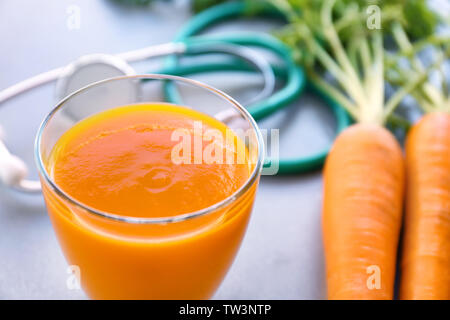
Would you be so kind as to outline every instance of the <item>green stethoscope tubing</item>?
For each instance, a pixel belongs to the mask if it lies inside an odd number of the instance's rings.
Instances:
[[[270,36],[260,33],[251,33],[249,32],[230,35],[214,35],[214,37],[202,36],[196,36],[192,38],[183,40],[187,47],[188,54],[191,42],[193,47],[204,45],[207,47],[211,47],[218,43],[229,43],[237,45],[252,46],[268,49],[277,54],[285,61],[287,71],[286,80],[286,85],[268,98],[245,107],[255,120],[259,120],[273,113],[296,99],[301,93],[305,86],[305,76],[303,70],[295,64],[291,57],[289,50],[281,42]],[[168,81],[165,86],[166,97],[173,102],[178,102],[177,90],[175,86]],[[180,66],[175,62],[174,64],[169,63],[164,66]]]
[[[284,68],[273,67],[275,75],[286,78],[286,86],[278,91],[269,98],[246,107],[250,113],[257,121],[286,106],[301,94],[305,85],[305,76],[302,68],[295,64],[290,51],[284,44],[270,36],[258,33],[245,34],[239,35],[222,35],[216,36],[212,39],[207,37],[195,37],[196,41],[202,40],[206,44],[211,41],[221,41],[241,45],[257,46],[268,49],[278,54],[286,64]],[[189,38],[210,26],[224,20],[238,16],[246,16],[263,15],[278,16],[282,15],[269,4],[257,1],[245,1],[243,2],[230,2],[215,6],[195,16],[182,30],[176,37],[174,41],[185,42],[189,48]],[[178,64],[177,56],[166,57],[165,65],[161,73],[172,73],[182,75],[220,70],[251,71],[247,65],[238,62],[218,63],[201,66],[184,67]],[[314,154],[301,157],[279,159],[279,174],[288,174],[305,172],[317,169],[322,166],[329,151],[330,146]],[[308,89],[320,96],[332,110],[337,124],[336,132],[337,134],[350,125],[350,119],[347,113],[339,104],[312,83],[307,82]],[[167,100],[176,103],[181,103],[176,86],[170,82],[164,84],[165,95]],[[265,166],[271,165],[271,159],[266,159]]]
[[[184,66],[166,67],[158,71],[158,73],[167,74],[171,74],[179,76],[183,76],[191,74],[202,73],[217,72],[217,70],[230,71],[234,71],[255,72],[255,70],[247,64],[237,61],[228,61],[224,62],[220,62],[196,65],[188,65]],[[297,173],[305,172],[319,168],[323,163],[329,149],[327,148],[313,155],[307,156],[300,159],[295,158],[289,159],[291,158],[280,159],[279,168],[278,173],[282,174]],[[307,89],[316,94],[322,97],[333,112],[333,114],[337,121],[337,132],[340,132],[347,127],[350,123],[349,117],[347,115],[337,103],[321,92],[321,90],[311,83],[307,83]],[[277,77],[286,78],[286,70],[277,66],[272,66],[274,72]],[[266,165],[271,165],[266,160]]]

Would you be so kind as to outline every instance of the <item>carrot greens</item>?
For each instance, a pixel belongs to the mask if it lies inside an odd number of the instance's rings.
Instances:
[[[381,1],[289,0],[270,0],[274,5],[285,14],[289,22],[278,34],[292,49],[299,62],[305,66],[309,76],[315,83],[338,102],[359,122],[384,124],[402,99],[420,85],[424,88],[428,73],[424,71],[405,74],[396,77],[396,91],[389,98],[385,100],[385,79],[387,54],[384,44],[393,35],[397,40],[399,31],[416,39],[424,39],[433,35],[440,19],[426,6],[424,1],[403,1],[397,0]],[[405,54],[402,50],[401,53],[389,53],[389,62],[397,60],[396,55]],[[419,29],[414,21],[421,21]]]

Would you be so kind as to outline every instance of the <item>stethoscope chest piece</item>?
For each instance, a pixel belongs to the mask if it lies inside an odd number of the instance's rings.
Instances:
[[[95,82],[109,78],[121,76],[128,76],[136,74],[135,70],[124,60],[114,55],[100,54],[91,54],[82,56],[62,69],[59,77],[56,83],[56,99],[59,101],[66,97],[70,94],[86,86]],[[124,88],[126,93],[131,88]]]
[[[69,103],[75,99],[64,99],[80,89],[99,81],[115,77],[136,75],[135,70],[126,61],[119,57],[105,54],[89,54],[79,58],[62,69],[61,73],[56,82],[56,99],[63,104]],[[79,118],[90,114],[90,110],[97,109],[99,104],[104,104],[105,106],[116,105],[121,105],[121,101],[129,101],[128,98],[134,98],[140,96],[140,87],[139,82],[133,83],[129,81],[116,81],[107,87],[107,92],[99,93],[93,91],[92,94],[85,94],[76,97],[76,104],[83,107],[75,108],[63,108],[71,113],[66,112],[65,116],[69,118]]]

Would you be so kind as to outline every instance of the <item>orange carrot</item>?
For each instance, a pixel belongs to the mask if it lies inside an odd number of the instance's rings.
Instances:
[[[406,146],[407,195],[403,252],[401,271],[400,299],[450,299],[450,114],[442,112],[433,112],[423,117],[411,130],[408,135]]]
[[[406,211],[404,223],[404,234],[401,266],[400,291],[400,299],[450,299],[450,96],[445,70],[445,65],[450,47],[449,37],[443,37],[436,41],[428,39],[412,42],[400,23],[393,23],[392,28],[392,35],[399,49],[403,54],[389,64],[395,67],[385,74],[389,82],[395,86],[411,78],[423,77],[423,81],[409,92],[426,114],[408,133],[406,144]],[[421,43],[427,43],[426,50],[433,52],[432,63],[425,63],[419,58],[424,49]],[[433,74],[433,81],[429,78]]]
[[[324,172],[323,231],[325,253],[328,295],[328,299],[392,299],[396,265],[396,255],[401,224],[404,180],[404,162],[401,148],[391,133],[379,125],[371,124],[357,124],[348,128],[338,136],[326,161]]]

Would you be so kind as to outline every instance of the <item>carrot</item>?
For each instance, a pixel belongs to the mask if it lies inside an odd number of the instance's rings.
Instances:
[[[350,127],[337,138],[326,161],[324,173],[323,230],[328,291],[328,299],[392,299],[396,264],[396,253],[401,222],[404,170],[402,151],[394,137],[385,129],[380,126],[367,124],[358,124]],[[379,279],[374,279],[374,283],[369,283],[373,271],[379,271]],[[379,288],[375,282],[379,281]]]
[[[400,299],[450,299],[450,114],[442,112],[433,112],[423,117],[409,132],[406,145],[407,195],[403,252],[401,268],[402,272],[400,290]]]
[[[399,49],[405,59],[401,65],[398,60],[393,60],[392,72],[387,74],[388,81],[394,85],[412,77],[427,75],[426,80],[410,92],[421,108],[427,114],[409,130],[406,142],[406,210],[404,224],[404,233],[402,253],[400,285],[400,299],[450,299],[450,95],[444,69],[444,65],[450,51],[450,37],[431,37],[425,42],[421,41],[411,42],[400,23],[393,23],[393,35]],[[420,59],[419,54],[423,49],[422,43],[428,43],[427,49],[433,49],[433,63],[428,65]],[[433,73],[441,75],[439,84],[436,77],[432,82],[428,75]]]

